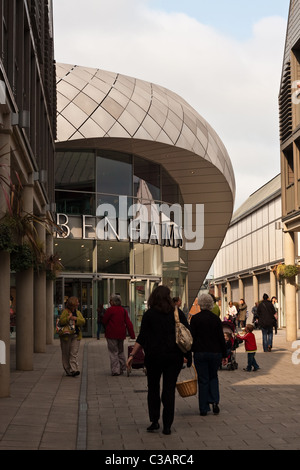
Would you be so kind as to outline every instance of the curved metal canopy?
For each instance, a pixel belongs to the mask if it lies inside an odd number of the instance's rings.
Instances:
[[[97,69],[65,64],[57,64],[57,147],[71,148],[99,148],[131,153],[161,164],[180,187],[184,204],[204,204],[204,245],[202,250],[188,250],[188,281],[189,303],[193,302],[207,274],[222,243],[232,216],[235,193],[235,182],[233,169],[226,148],[212,127],[184,100],[174,93],[160,86],[130,77]]]

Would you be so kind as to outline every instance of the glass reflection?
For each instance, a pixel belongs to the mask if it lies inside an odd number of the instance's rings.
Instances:
[[[59,213],[74,215],[95,215],[95,195],[87,193],[76,192],[56,191],[56,212]]]
[[[101,152],[97,157],[97,192],[105,193],[109,194],[132,195],[132,166],[131,161],[132,159],[130,155],[113,152]]]
[[[81,273],[92,273],[93,251],[93,242],[88,240],[72,239],[67,239],[63,240],[57,239],[54,244],[54,251],[59,255],[61,262],[63,266],[63,271],[69,271]]]
[[[133,178],[134,190],[134,196],[137,196],[138,198],[151,200],[155,199],[160,200],[161,196],[160,185],[160,165],[144,159],[134,156],[134,174]]]
[[[55,184],[57,189],[71,190],[91,192],[95,192],[95,154],[91,152],[73,151],[75,152],[67,151],[65,152],[61,151],[56,153]]]
[[[129,271],[129,242],[97,241],[97,262],[98,272],[105,273],[127,274]]]

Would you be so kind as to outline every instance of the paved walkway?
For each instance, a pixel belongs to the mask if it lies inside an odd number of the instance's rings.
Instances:
[[[243,370],[247,362],[243,344],[237,351],[238,370],[223,370],[219,372],[221,394],[220,415],[199,416],[197,397],[181,398],[177,392],[175,419],[170,437],[158,432],[153,434],[145,432],[148,425],[146,377],[142,370],[133,370],[129,376],[111,377],[105,338],[82,340],[80,351],[81,374],[78,378],[66,377],[62,371],[59,341],[55,340],[53,345],[47,346],[47,353],[34,355],[34,372],[11,371],[11,398],[0,398],[0,450],[105,450],[107,455],[112,455],[111,451],[127,451],[140,450],[174,451],[179,452],[198,450],[275,450],[300,450],[300,366],[292,362],[300,359],[300,341],[298,346],[299,356],[291,343],[285,342],[285,331],[280,329],[274,339],[274,347],[271,353],[262,353],[260,330],[255,332],[259,348],[257,356],[261,371],[248,373]],[[186,378],[192,375],[192,368],[182,370],[181,376]],[[14,343],[12,339],[12,364],[14,355]]]

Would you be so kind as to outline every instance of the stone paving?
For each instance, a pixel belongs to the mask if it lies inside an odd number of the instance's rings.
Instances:
[[[161,451],[177,452],[207,450],[300,450],[300,366],[296,349],[286,342],[284,329],[274,336],[274,346],[271,353],[262,352],[260,331],[256,331],[258,350],[256,357],[261,370],[249,373],[244,371],[247,357],[242,344],[239,348],[236,355],[239,366],[237,370],[219,370],[221,398],[219,415],[208,414],[205,418],[199,415],[197,396],[182,399],[176,391],[176,412],[171,436],[166,436],[159,431],[153,434],[145,431],[148,425],[146,376],[141,369],[133,369],[130,374],[116,377],[111,376],[105,338],[82,340],[80,351],[81,376],[74,378],[65,376],[62,370],[59,341],[55,339],[53,345],[48,345],[46,353],[34,355],[34,372],[17,372],[12,366],[11,379],[11,397],[0,399],[0,450],[101,450],[109,455],[113,451]],[[193,377],[193,368],[181,370],[180,379]],[[11,354],[14,363],[14,343],[12,339]]]

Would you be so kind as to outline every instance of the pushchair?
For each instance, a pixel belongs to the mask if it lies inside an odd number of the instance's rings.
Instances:
[[[127,376],[129,376],[131,372],[131,369],[143,369],[143,371],[145,374],[146,375],[147,373],[146,368],[144,364],[144,353],[143,349],[140,349],[136,354],[134,358],[130,369],[127,369]],[[129,345],[128,348],[128,358],[129,356],[133,349],[133,345]]]
[[[230,370],[234,370],[238,368],[238,364],[236,360],[236,350],[239,346],[240,342],[234,335],[235,331],[235,325],[230,321],[224,321],[222,322],[223,334],[227,333],[229,337],[229,339],[226,343],[228,347],[228,357],[227,355],[228,360],[227,369]]]

